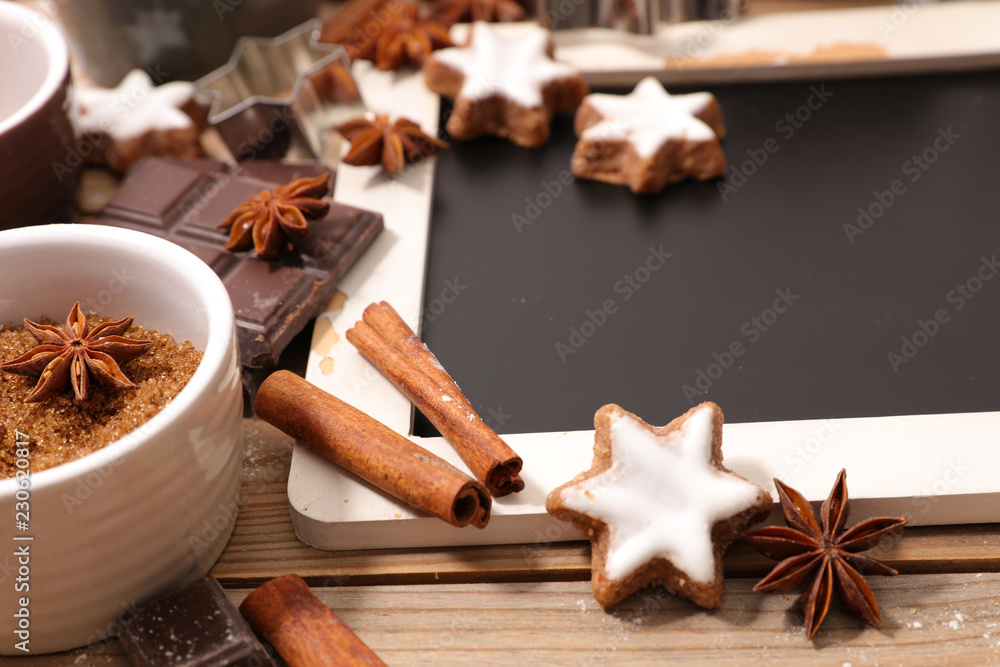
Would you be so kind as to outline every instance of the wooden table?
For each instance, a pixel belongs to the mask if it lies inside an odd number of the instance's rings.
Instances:
[[[245,456],[239,515],[234,535],[212,574],[220,580],[235,604],[268,578],[292,572],[304,576],[319,596],[389,665],[483,665],[502,664],[563,665],[661,665],[671,661],[699,664],[836,665],[848,664],[981,665],[1000,664],[1000,525],[977,525],[908,529],[897,543],[871,552],[902,572],[899,577],[870,577],[887,627],[870,628],[835,604],[814,642],[805,639],[797,593],[759,595],[750,589],[772,564],[739,543],[726,556],[726,592],[720,609],[707,611],[656,588],[638,594],[606,613],[593,600],[589,582],[589,546],[582,542],[509,546],[329,553],[310,548],[297,540],[290,525],[286,485],[291,456],[292,440],[256,418],[245,422]],[[129,665],[116,639],[72,652],[30,659],[37,665]]]

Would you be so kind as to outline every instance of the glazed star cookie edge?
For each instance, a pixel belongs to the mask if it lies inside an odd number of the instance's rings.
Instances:
[[[423,68],[425,83],[430,90],[454,101],[453,108],[445,127],[453,139],[469,140],[484,136],[498,136],[526,148],[538,148],[549,142],[551,121],[555,113],[575,110],[590,91],[582,75],[569,65],[553,59],[554,47],[550,31],[538,27],[514,37],[500,35],[487,23],[479,21],[472,24],[466,45],[435,51],[426,61]],[[526,70],[539,81],[522,81],[518,74],[510,75],[510,68],[503,68],[499,75],[475,70],[490,58],[477,49],[511,50],[516,48],[535,51],[543,67]],[[505,90],[512,82],[517,84],[518,90]],[[528,90],[538,83],[537,98],[534,90]],[[516,59],[500,59],[506,64]]]
[[[96,147],[84,157],[88,163],[106,166],[119,175],[124,175],[140,160],[147,157],[164,156],[186,158],[200,157],[203,153],[199,135],[201,128],[206,123],[205,115],[195,98],[195,87],[191,82],[175,81],[157,85],[146,71],[135,69],[126,74],[116,87],[108,88],[80,85],[75,90],[75,124],[78,137]]]
[[[546,501],[546,511],[557,519],[569,521],[592,542],[592,586],[596,601],[603,607],[613,606],[644,587],[661,583],[673,592],[707,608],[719,607],[723,591],[723,575],[722,556],[729,545],[750,526],[766,518],[772,510],[772,498],[765,489],[724,467],[721,447],[723,414],[716,404],[707,401],[661,427],[653,427],[635,415],[614,404],[604,405],[595,415],[595,434],[594,453],[591,468],[550,492]],[[619,579],[610,575],[608,566],[614,533],[618,527],[597,517],[567,506],[567,493],[612,470],[615,464],[612,430],[616,419],[627,419],[655,437],[660,445],[675,432],[686,438],[685,425],[700,410],[711,410],[711,442],[705,463],[707,472],[748,485],[757,493],[742,509],[714,521],[709,534],[713,563],[711,580],[700,582],[662,555],[651,554],[635,569]]]
[[[648,194],[658,192],[668,184],[689,178],[708,180],[724,175],[728,166],[719,140],[725,137],[726,129],[721,108],[716,98],[710,93],[702,92],[671,96],[654,77],[646,77],[627,95],[589,94],[583,100],[574,119],[574,129],[578,138],[571,161],[571,168],[575,177],[628,186],[635,194]],[[645,102],[662,104],[670,100],[670,110],[686,111],[694,120],[688,129],[676,121],[672,129],[665,121],[661,127],[659,140],[652,145],[639,145],[634,128],[629,127],[629,121],[615,116],[615,109],[634,104],[639,109]]]

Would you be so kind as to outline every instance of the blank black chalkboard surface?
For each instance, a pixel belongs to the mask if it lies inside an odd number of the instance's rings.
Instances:
[[[730,422],[984,411],[1000,409],[1000,71],[916,77],[714,86],[729,129],[723,144],[731,167],[724,180],[673,184],[657,195],[639,197],[620,187],[572,179],[568,171],[574,140],[571,117],[557,119],[549,146],[534,152],[494,139],[454,143],[437,161],[422,335],[488,423],[504,433],[591,429],[594,411],[614,401],[653,424],[664,424],[704,399],[718,402]],[[432,427],[418,417],[416,435],[433,435]]]

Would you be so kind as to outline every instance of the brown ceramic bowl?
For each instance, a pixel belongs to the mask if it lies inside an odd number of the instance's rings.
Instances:
[[[4,36],[4,52],[0,60],[0,201],[4,201],[4,213],[0,220],[0,229],[51,222],[67,222],[80,174],[80,157],[74,150],[75,137],[70,117],[70,82],[68,47],[59,30],[43,16],[16,3],[0,1],[0,35]]]

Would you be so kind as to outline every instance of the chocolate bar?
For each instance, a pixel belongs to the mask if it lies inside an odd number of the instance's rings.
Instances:
[[[254,160],[232,168],[218,161],[151,158],[137,165],[105,208],[90,222],[150,233],[185,247],[212,267],[227,287],[235,310],[242,364],[256,370],[273,366],[289,341],[320,313],[332,295],[338,282],[384,227],[380,214],[333,202],[326,217],[310,223],[311,234],[269,261],[255,257],[252,252],[234,253],[224,248],[229,232],[217,226],[234,208],[255,194],[302,177],[329,171],[315,164],[298,165]],[[247,397],[252,402],[252,386]]]
[[[152,667],[163,665],[182,667],[235,665],[264,667],[277,665],[271,654],[257,638],[214,578],[208,575],[176,590],[136,611],[123,614],[118,623],[118,634],[126,654],[135,665]]]

